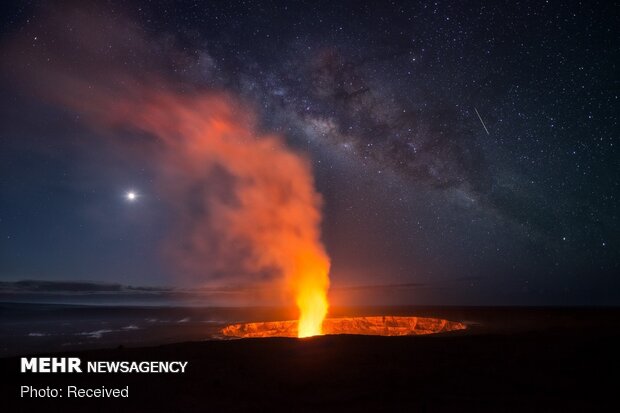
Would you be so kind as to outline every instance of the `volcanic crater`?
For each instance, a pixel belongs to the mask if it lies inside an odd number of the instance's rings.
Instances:
[[[323,321],[322,330],[323,335],[345,334],[362,335],[397,336],[418,335],[425,335],[466,329],[466,325],[462,323],[438,318],[391,316],[371,316],[367,317],[354,317],[328,318]],[[221,332],[224,336],[242,338],[287,337],[298,337],[298,320],[289,320],[287,321],[279,321],[244,323],[232,324],[223,328]]]

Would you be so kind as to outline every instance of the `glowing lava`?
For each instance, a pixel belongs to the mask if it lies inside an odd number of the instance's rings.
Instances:
[[[371,317],[358,317],[328,318],[323,321],[321,333],[326,334],[347,334],[370,335],[392,336],[423,335],[439,333],[466,329],[466,325],[462,323],[443,319],[420,317],[378,316]],[[298,333],[298,321],[285,321],[246,323],[230,325],[222,329],[221,333],[225,336],[243,338],[286,337],[305,337]]]
[[[298,295],[297,300],[298,307],[300,308],[300,317],[298,323],[298,337],[300,338],[323,334],[322,327],[323,321],[327,313],[328,305],[325,293],[320,288],[307,291],[303,291]]]
[[[316,243],[309,253],[306,253],[299,266],[302,270],[293,276],[292,282],[297,306],[299,310],[299,317],[297,329],[297,336],[300,338],[323,334],[322,328],[328,309],[327,291],[329,286],[329,260],[320,243]]]

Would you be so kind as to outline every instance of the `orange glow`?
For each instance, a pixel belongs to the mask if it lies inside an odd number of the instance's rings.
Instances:
[[[323,323],[323,334],[347,334],[393,336],[418,335],[423,335],[455,331],[466,329],[466,324],[443,319],[422,317],[373,316],[375,317],[350,317],[325,319]],[[235,324],[225,327],[221,332],[224,336],[243,338],[286,337],[298,337],[297,321],[276,321],[274,322],[264,322]]]
[[[322,324],[324,319],[327,314],[328,306],[324,291],[319,288],[304,290],[297,297],[297,304],[300,311],[298,330],[298,337],[300,338],[313,336],[322,334]]]
[[[329,284],[328,271],[329,273],[329,261],[322,249],[315,247],[306,250],[302,259],[300,260],[299,271],[293,274],[292,282],[292,286],[299,312],[298,337],[302,338],[322,334],[322,323],[327,314],[328,308],[327,291]]]

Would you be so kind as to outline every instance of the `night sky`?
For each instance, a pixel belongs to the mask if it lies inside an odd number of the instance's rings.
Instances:
[[[6,2],[1,12],[0,57],[0,280],[82,280],[151,286],[226,285],[227,273],[210,269],[206,258],[203,272],[181,268],[162,246],[185,241],[179,227],[179,199],[171,200],[173,191],[161,191],[161,150],[142,131],[112,130],[85,119],[80,111],[59,102],[57,85],[75,77],[96,89],[128,87],[137,82],[159,89],[158,78],[180,95],[223,90],[251,108],[261,133],[281,135],[288,147],[309,159],[323,205],[322,237],[331,261],[332,291],[380,292],[382,302],[398,304],[470,304],[603,305],[620,303],[619,207],[620,159],[618,136],[618,8],[610,2],[335,2],[98,2],[88,6],[81,2]],[[231,288],[242,288],[254,280],[230,276]],[[184,216],[182,226],[191,226],[196,209]],[[86,107],[92,98],[87,92],[80,95]]]

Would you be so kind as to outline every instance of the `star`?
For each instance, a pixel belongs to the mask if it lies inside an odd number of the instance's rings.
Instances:
[[[125,199],[130,202],[134,202],[137,200],[138,196],[138,195],[135,191],[131,190],[125,193]]]

